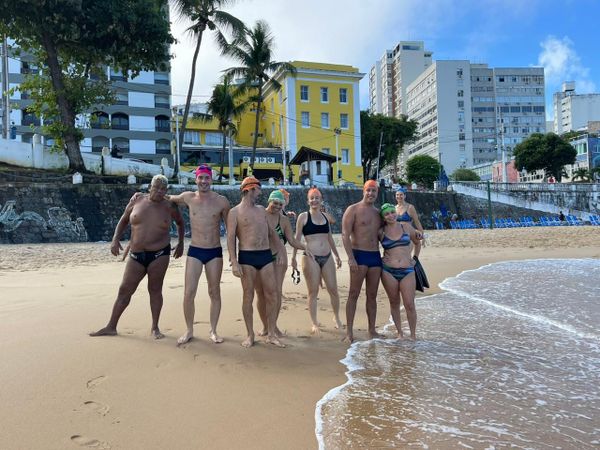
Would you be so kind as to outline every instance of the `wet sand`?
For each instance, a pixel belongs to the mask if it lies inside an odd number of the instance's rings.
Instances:
[[[241,311],[241,285],[226,266],[222,282],[223,307],[218,331],[226,340],[217,346],[208,341],[208,300],[204,277],[200,284],[196,301],[196,339],[177,349],[176,340],[185,330],[182,310],[184,259],[172,260],[164,285],[164,304],[160,327],[167,337],[157,342],[149,337],[150,313],[144,281],[121,320],[118,337],[88,338],[87,333],[105,325],[123,272],[123,264],[110,255],[108,243],[76,244],[3,245],[0,254],[0,353],[4,359],[0,371],[1,422],[0,449],[63,449],[83,447],[120,449],[277,448],[305,449],[316,448],[314,412],[316,403],[330,388],[345,382],[344,367],[340,362],[348,347],[340,342],[344,332],[333,330],[328,295],[321,295],[319,317],[325,328],[320,337],[311,336],[304,281],[295,287],[288,273],[284,286],[285,295],[279,326],[288,332],[285,350],[265,344],[261,338],[252,350],[239,346],[246,334]],[[430,231],[421,259],[433,286],[427,293],[439,292],[437,284],[447,277],[495,261],[546,258],[600,258],[600,227],[551,228]],[[356,338],[366,339],[366,317],[362,298],[356,316]],[[337,272],[343,311],[349,280],[346,264]],[[387,323],[388,311],[384,290],[380,287],[378,324]],[[255,331],[260,326],[255,312]]]

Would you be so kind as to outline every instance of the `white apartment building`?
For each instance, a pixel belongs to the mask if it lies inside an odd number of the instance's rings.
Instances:
[[[440,161],[448,174],[460,167],[467,167],[472,165],[472,132],[471,123],[472,119],[470,94],[471,90],[470,63],[466,60],[454,60],[452,61],[436,61],[430,66],[414,81],[407,86],[406,95],[406,104],[408,117],[417,121],[419,125],[417,129],[418,137],[416,141],[407,146],[409,158],[415,155],[428,155]]]
[[[561,92],[554,93],[553,98],[554,119],[553,126],[553,130],[556,134],[560,134],[581,129],[587,126],[588,122],[600,120],[600,94],[596,93],[590,94],[576,94],[574,81],[563,82]]]
[[[379,113],[387,116],[400,118],[402,114],[407,114],[407,109],[404,101],[407,86],[419,76],[432,62],[432,52],[425,49],[423,41],[401,41],[391,50],[387,50],[381,58],[371,69],[369,81],[370,103],[370,112]]]
[[[101,152],[103,147],[117,147],[122,156],[159,164],[163,157],[169,158],[172,165],[171,90],[169,66],[167,62],[161,72],[144,71],[134,78],[110,67],[104,67],[104,75],[110,82],[117,101],[111,105],[98,105],[87,112],[77,117],[77,126],[81,128],[84,136],[80,146],[82,152]],[[2,104],[3,131],[15,126],[17,141],[31,142],[34,133],[40,133],[44,122],[44,117],[37,117],[26,108],[32,103],[29,93],[18,89],[27,74],[40,72],[31,56],[26,53],[8,49],[2,52],[2,82],[4,86]],[[44,144],[49,145],[54,144],[50,138],[44,138]],[[5,44],[14,45],[14,41],[9,39]]]
[[[485,64],[471,64],[465,60],[437,61],[420,75],[407,89],[408,117],[419,122],[417,141],[408,147],[409,155],[427,154],[441,161],[449,175],[457,168],[476,166],[500,159],[504,149],[505,159],[509,159],[515,146],[532,133],[545,131],[544,68],[490,68]]]

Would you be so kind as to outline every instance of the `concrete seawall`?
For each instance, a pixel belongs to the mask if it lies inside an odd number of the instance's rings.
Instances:
[[[131,195],[142,188],[138,185],[109,184],[24,183],[9,183],[0,184],[0,243],[84,242],[89,241],[110,241],[116,225]],[[487,216],[487,203],[482,200],[450,192],[440,193],[408,192],[407,201],[414,204],[426,229],[433,229],[432,213],[445,207],[451,213],[456,213],[462,218],[478,218]],[[328,210],[338,221],[333,227],[333,232],[341,232],[341,218],[347,206],[362,199],[362,191],[358,189],[346,189],[324,188],[322,192]],[[545,213],[494,203],[494,217],[516,217],[527,214],[537,218]],[[291,200],[288,209],[298,213],[307,210],[306,196],[307,189],[298,186],[287,188],[291,193]],[[238,188],[215,187],[220,193],[226,196],[233,206],[239,202],[240,196]],[[194,184],[184,187],[172,187],[168,192],[173,193],[195,189]],[[265,204],[272,188],[264,187],[261,204]],[[385,201],[395,203],[393,191],[385,191]],[[189,237],[189,221],[186,210],[184,214]]]

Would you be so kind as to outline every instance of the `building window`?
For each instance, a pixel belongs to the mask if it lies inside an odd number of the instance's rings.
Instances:
[[[112,116],[111,124],[111,128],[113,129],[124,130],[129,130],[129,119],[127,115],[123,113],[114,113]]]
[[[96,136],[92,138],[92,152],[98,152],[98,153],[102,151],[103,147],[107,147],[110,148],[109,140],[107,137],[101,136]]]
[[[168,116],[162,115],[160,115],[155,117],[155,131],[160,132],[169,132],[170,130],[170,120]]]
[[[154,72],[154,83],[156,84],[169,85],[169,73],[167,72]]]
[[[197,131],[186,131],[184,132],[184,136],[183,143],[186,144],[195,145],[199,145],[200,143],[200,133]]]
[[[465,133],[459,133],[459,140],[465,140]]]
[[[155,107],[160,108],[169,108],[170,106],[169,96],[165,95],[155,94]]]
[[[300,88],[300,99],[301,101],[308,102],[309,100],[309,87],[305,85],[301,85]]]
[[[21,74],[29,74],[38,73],[39,69],[34,63],[25,61],[21,61]]]
[[[345,129],[349,129],[348,114],[345,113],[341,113],[340,116],[340,128]]]
[[[350,163],[349,154],[349,149],[346,148],[342,148],[342,164],[348,164]]]
[[[321,102],[326,103],[328,103],[328,88],[326,87],[321,87],[320,90],[321,98]]]
[[[457,92],[457,96],[460,97],[464,97],[464,91],[462,90],[458,90]]]
[[[110,72],[110,80],[113,81],[121,81],[125,82],[127,81],[127,77],[119,70],[111,67]]]
[[[322,148],[321,152],[329,155],[330,153],[330,148]]]
[[[159,154],[167,154],[167,155],[171,153],[171,144],[169,140],[164,139],[162,140],[157,140],[156,143],[156,153]]]
[[[116,102],[114,102],[118,105],[128,105],[128,93],[126,92],[116,92],[115,99],[116,97]]]
[[[107,113],[103,112],[95,112],[91,116],[90,123],[91,129],[106,129],[110,128],[109,123],[109,117]]]
[[[329,113],[321,113],[321,127],[324,128],[329,128]]]
[[[345,104],[348,102],[347,99],[347,88],[340,88],[339,91],[339,99],[340,103]]]
[[[223,143],[223,136],[221,133],[215,132],[207,132],[205,135],[205,144],[208,145],[222,145]]]
[[[129,139],[120,137],[112,139],[113,147],[117,146],[118,151],[122,153],[128,153],[129,151]]]
[[[305,111],[301,112],[301,121],[302,127],[306,128],[310,127],[310,113]]]
[[[459,102],[457,103],[459,108],[464,108],[464,102],[463,100],[459,100],[461,101],[457,101]]]

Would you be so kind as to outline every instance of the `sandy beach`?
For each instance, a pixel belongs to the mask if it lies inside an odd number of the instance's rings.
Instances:
[[[226,340],[218,346],[208,341],[208,300],[205,281],[202,277],[196,300],[196,339],[181,347],[174,345],[185,329],[182,310],[184,259],[172,260],[165,281],[161,328],[167,338],[157,341],[149,337],[150,315],[148,297],[143,281],[120,322],[118,337],[89,338],[87,333],[106,325],[123,271],[123,263],[110,255],[108,243],[3,245],[0,254],[0,352],[3,360],[0,366],[0,423],[0,449],[65,449],[83,447],[102,449],[234,449],[315,449],[315,404],[328,390],[345,382],[344,367],[340,362],[348,347],[340,342],[344,332],[333,329],[328,295],[320,294],[320,321],[326,326],[321,336],[311,336],[304,281],[294,286],[288,272],[284,286],[283,308],[278,326],[287,332],[286,349],[279,349],[261,342],[249,350],[239,346],[246,333],[241,313],[241,285],[226,266],[222,281],[222,310],[218,331]],[[520,229],[428,231],[421,259],[432,286],[426,294],[439,292],[438,284],[447,277],[497,261],[552,258],[600,258],[600,227],[542,227]],[[338,244],[345,265],[337,273],[343,309],[349,281],[344,252]],[[360,301],[356,319],[356,338],[365,340],[364,296]],[[388,320],[387,297],[380,286],[378,323],[381,328]],[[255,311],[255,331],[260,325]]]

